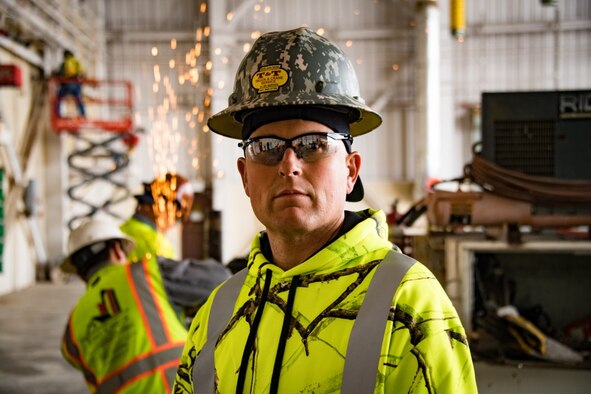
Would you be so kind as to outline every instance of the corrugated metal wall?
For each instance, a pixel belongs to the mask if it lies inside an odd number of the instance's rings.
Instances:
[[[106,28],[110,31],[115,31],[149,33],[173,31],[183,31],[191,33],[197,20],[197,14],[200,1],[188,0],[170,0],[166,1],[152,0],[127,0],[123,1],[115,0],[105,0]]]
[[[252,43],[257,33],[306,25],[323,31],[350,55],[358,73],[362,94],[368,103],[377,107],[385,116],[384,126],[373,134],[358,139],[357,148],[373,154],[365,160],[363,172],[367,179],[413,180],[413,114],[415,89],[414,30],[416,23],[416,1],[357,0],[291,1],[280,0],[250,1],[227,0],[223,6],[223,20],[212,18],[212,35],[223,34],[226,47],[214,62],[221,67],[221,58],[225,58],[224,70],[213,83],[214,92],[222,106],[231,91],[233,74],[244,53],[244,45]],[[462,44],[450,37],[448,25],[448,1],[439,2],[442,33],[441,50],[443,107],[455,115],[442,123],[442,134],[449,135],[459,134],[449,151],[456,159],[442,163],[442,174],[432,174],[448,176],[458,173],[469,158],[471,140],[469,122],[461,122],[466,115],[465,105],[477,105],[482,91],[497,90],[568,89],[591,85],[589,74],[591,6],[587,0],[558,1],[556,7],[544,6],[539,0],[499,1],[492,2],[466,2],[467,33]],[[165,2],[136,0],[123,2],[107,1],[106,14],[111,40],[109,47],[111,73],[131,77],[142,92],[138,96],[138,111],[144,112],[145,107],[155,105],[143,86],[151,87],[150,79],[154,62],[159,62],[161,71],[167,69],[168,59],[188,50],[195,43],[190,38],[199,24],[199,3],[180,0]],[[177,34],[186,33],[174,55],[163,36],[147,34],[162,31]],[[149,54],[154,45],[161,51],[157,59]],[[137,38],[144,34],[143,43]]]
[[[209,141],[205,139],[197,118],[203,120],[196,111],[208,87],[202,77],[198,84],[192,84],[187,80],[182,82],[178,79],[192,67],[186,64],[186,55],[195,45],[196,29],[204,22],[198,2],[184,0],[166,1],[127,1],[123,2],[107,0],[106,5],[106,24],[109,62],[108,66],[110,78],[131,80],[134,87],[134,102],[136,126],[144,131],[139,133],[141,140],[133,157],[130,183],[138,185],[140,181],[149,181],[159,173],[174,170],[194,180],[203,180],[207,175],[207,153]],[[203,63],[198,66],[203,70]]]
[[[470,134],[471,126],[467,107],[480,104],[482,91],[564,90],[591,88],[591,2],[583,0],[558,1],[556,7],[542,5],[540,1],[531,0],[527,1],[500,0],[493,2],[467,2],[466,15],[468,28],[464,43],[451,42],[441,56],[450,59],[450,71],[448,99],[454,105],[450,109],[453,114],[451,128],[461,134],[462,158],[465,163],[471,158],[471,143],[480,138]]]
[[[197,2],[180,0],[161,2],[155,0],[122,2],[106,0],[109,65],[111,75],[131,79],[138,90],[136,109],[143,123],[150,130],[149,111],[161,104],[162,98],[152,92],[155,64],[173,80],[175,72],[167,68],[169,58],[188,51],[195,43],[195,30],[206,25],[211,26],[211,43],[213,111],[224,108],[232,88],[234,74],[245,51],[261,32],[307,26],[320,31],[339,45],[350,56],[358,73],[362,96],[384,116],[384,123],[377,131],[358,138],[354,145],[364,156],[362,176],[371,193],[373,183],[413,181],[416,177],[418,155],[416,91],[416,48],[417,0],[230,0],[210,2],[207,11],[209,22],[200,14],[199,8],[204,1]],[[543,5],[540,0],[499,0],[488,2],[466,2],[466,33],[461,43],[451,36],[449,26],[449,0],[438,1],[440,25],[441,120],[438,131],[441,141],[434,173],[426,175],[441,178],[458,177],[471,158],[471,147],[479,138],[477,109],[482,91],[566,89],[591,87],[591,6],[588,0],[557,1],[556,7]],[[181,172],[193,171],[197,178],[210,176],[191,166],[191,155],[212,163],[212,176],[221,199],[216,205],[225,212],[224,228],[233,228],[250,209],[240,195],[240,181],[235,168],[235,159],[240,153],[234,142],[215,137],[211,151],[185,151],[178,165]],[[145,180],[151,176],[148,146],[139,146],[134,177]],[[189,147],[192,141],[206,141],[209,135],[200,128],[184,125],[183,139]],[[378,208],[388,209],[393,196],[372,195],[368,200]],[[194,90],[178,87],[177,94],[198,103]],[[179,49],[171,52],[169,40],[171,35],[179,35]],[[228,249],[224,255],[229,259],[242,246]],[[155,45],[160,52],[156,58],[149,53]],[[238,235],[231,232],[223,238],[235,240]]]
[[[388,210],[393,197],[391,191],[375,186],[414,180],[417,169],[422,167],[418,157],[416,89],[417,71],[417,0],[215,0],[170,0],[76,0],[26,1],[0,0],[0,11],[6,12],[5,23],[15,20],[34,31],[47,46],[43,57],[23,44],[18,53],[29,51],[24,58],[30,68],[40,67],[47,71],[56,66],[62,47],[74,47],[86,61],[91,76],[132,80],[136,90],[136,115],[147,134],[132,155],[132,170],[128,185],[135,187],[154,176],[153,158],[147,135],[155,130],[175,131],[179,138],[169,142],[177,147],[178,157],[172,159],[178,170],[198,181],[213,177],[224,222],[224,261],[247,248],[255,223],[235,168],[235,158],[241,153],[234,142],[211,136],[199,121],[209,83],[205,72],[201,74],[200,84],[179,83],[179,74],[194,66],[182,66],[186,54],[196,49],[196,38],[200,28],[211,27],[211,48],[203,45],[196,66],[201,72],[210,58],[213,62],[211,87],[214,111],[225,107],[235,72],[247,46],[263,31],[292,28],[303,25],[322,30],[349,54],[359,75],[362,96],[384,115],[384,124],[378,131],[358,138],[354,145],[364,156],[362,175],[368,192],[367,205]],[[556,0],[556,7],[544,6],[540,0],[465,1],[467,29],[463,42],[456,41],[449,32],[449,0],[436,1],[440,22],[441,105],[439,130],[441,143],[435,177],[457,177],[471,157],[471,146],[479,137],[477,109],[482,91],[566,89],[591,88],[591,2],[587,0]],[[65,154],[64,147],[56,138],[47,137],[44,143],[52,164],[37,163],[33,171],[53,180],[63,175],[55,158]],[[54,200],[64,197],[61,182],[48,182],[46,189],[48,233],[55,234],[55,225],[65,213]],[[159,119],[153,115],[172,98],[180,105]],[[46,234],[52,259],[64,244]],[[101,25],[105,28],[106,47],[103,47]],[[3,105],[16,105],[14,100],[5,100]],[[170,45],[174,37],[178,42],[175,50]],[[92,32],[77,33],[83,27]],[[1,36],[3,45],[11,39]],[[174,95],[164,94],[168,88]]]

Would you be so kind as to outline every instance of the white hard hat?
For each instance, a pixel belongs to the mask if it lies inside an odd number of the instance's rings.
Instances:
[[[116,224],[112,220],[102,219],[90,218],[71,232],[68,241],[68,255],[64,260],[60,266],[63,271],[69,273],[77,273],[77,269],[74,265],[71,260],[72,255],[83,248],[93,244],[110,240],[120,240],[124,253],[127,254],[132,250],[135,245],[133,241],[124,235]]]

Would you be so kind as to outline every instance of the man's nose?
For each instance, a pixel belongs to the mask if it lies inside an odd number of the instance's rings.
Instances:
[[[301,159],[299,159],[292,147],[288,147],[284,153],[282,158],[279,164],[278,171],[281,176],[288,176],[299,175],[301,172]]]

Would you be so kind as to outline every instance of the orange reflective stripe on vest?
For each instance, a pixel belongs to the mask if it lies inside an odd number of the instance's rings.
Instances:
[[[178,364],[178,360],[184,344],[181,343],[169,348],[165,348],[140,359],[136,360],[119,371],[115,371],[115,373],[106,377],[97,387],[97,394],[106,393],[112,393],[148,373],[151,373],[164,367],[168,368],[173,367],[175,371]],[[167,381],[171,378],[167,376]]]
[[[154,292],[154,285],[150,279],[145,262],[140,263],[142,264],[135,263],[127,265],[127,272],[130,284],[137,304],[140,308],[142,317],[149,337],[152,342],[153,346],[159,346],[168,343],[172,338],[168,328],[165,323],[162,310],[160,305],[157,301]]]
[[[103,335],[102,339],[108,341],[99,346],[101,342],[90,341],[94,336],[85,331],[96,317],[90,312],[78,320],[79,328],[72,323],[73,317],[67,327],[62,348],[65,354],[82,372],[92,392],[105,393],[119,392],[129,386],[133,391],[137,388],[136,384],[146,378],[152,382],[161,381],[166,393],[170,392],[185,340],[186,333],[174,310],[168,303],[165,292],[156,274],[157,267],[153,261],[144,260],[106,271],[102,279],[107,282],[111,280],[112,287],[119,291],[119,303],[125,306],[112,315],[115,320],[120,313],[129,313],[125,320],[128,331],[124,328],[117,332],[120,336],[110,341]],[[101,307],[106,308],[103,296],[107,290],[102,289],[94,294],[92,300],[86,300],[87,304],[92,306],[95,298],[102,301]],[[130,342],[130,346],[124,349],[116,343]],[[86,340],[86,345],[80,346],[81,337]],[[90,354],[91,351],[99,351],[99,354]]]

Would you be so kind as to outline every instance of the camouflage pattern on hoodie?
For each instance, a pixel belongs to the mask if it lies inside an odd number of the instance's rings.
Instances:
[[[366,210],[357,214],[365,216],[363,221],[302,263],[286,271],[268,261],[261,251],[261,236],[257,235],[252,244],[248,264],[248,273],[235,304],[233,315],[219,338],[206,338],[213,300],[219,288],[215,290],[195,317],[182,355],[174,387],[174,394],[200,392],[194,381],[194,365],[207,341],[215,341],[215,391],[221,393],[236,392],[241,368],[246,362],[244,388],[238,392],[268,393],[274,375],[274,367],[281,342],[280,336],[285,319],[289,321],[288,335],[284,344],[277,393],[337,393],[341,391],[349,335],[377,266],[392,247],[387,238],[388,228],[383,211]],[[463,394],[476,393],[477,389],[470,351],[465,332],[454,307],[436,278],[423,264],[416,262],[408,271],[396,290],[385,327],[373,393],[415,393]],[[256,332],[255,340],[247,347],[251,331]],[[262,307],[259,323],[255,324],[255,316]],[[293,308],[288,312],[290,293]],[[262,291],[268,282],[268,294]]]

